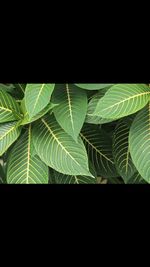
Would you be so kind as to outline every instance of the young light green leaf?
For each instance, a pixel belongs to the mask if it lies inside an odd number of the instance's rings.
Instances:
[[[30,118],[32,118],[46,107],[50,101],[51,96],[54,89],[55,84],[27,84],[25,91],[25,102],[26,108]]]

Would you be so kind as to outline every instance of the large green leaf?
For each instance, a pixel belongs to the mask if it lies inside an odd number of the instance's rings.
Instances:
[[[75,86],[71,84],[66,84],[58,86],[55,90],[52,101],[57,104],[60,104],[54,108],[54,114],[56,119],[60,125],[68,134],[72,136],[75,141],[77,141],[79,134],[84,122],[86,116],[87,108],[87,96],[84,90],[80,89],[79,89],[77,94]]]
[[[26,108],[30,118],[34,117],[34,116],[46,107],[50,101],[50,98],[52,93],[54,89],[55,84],[27,84],[25,91],[25,102]]]
[[[135,166],[137,169],[140,175],[149,183],[150,183],[150,102],[146,107],[139,112],[135,118],[131,127],[129,137],[129,141],[131,156]]]
[[[82,175],[91,176],[88,165],[88,159],[85,148],[83,144],[79,138],[79,143],[76,143],[59,125],[55,119],[53,115],[47,115],[42,120],[34,124],[33,133],[33,140],[36,151],[40,158],[49,166],[59,172],[64,174],[71,175]]]
[[[135,113],[141,109],[148,103],[150,95],[150,89],[147,85],[143,84],[119,84],[112,86],[106,93],[104,97],[102,97],[98,103],[94,114],[103,118],[112,119],[116,119],[124,117]]]
[[[10,184],[44,184],[48,183],[48,167],[41,161],[37,155],[32,156],[32,139],[31,130],[31,126],[30,124],[28,128],[26,131],[17,142],[13,148],[10,154],[9,161],[8,159],[7,174],[7,182]]]

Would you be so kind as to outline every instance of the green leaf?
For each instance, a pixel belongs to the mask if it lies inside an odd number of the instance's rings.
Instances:
[[[93,177],[85,176],[69,175],[67,175],[63,174],[51,169],[50,172],[50,180],[52,184],[95,184],[97,181],[96,172],[91,163],[90,164],[90,170],[93,175]]]
[[[19,136],[21,132],[21,128],[19,126],[18,128],[18,123],[16,122],[8,122],[10,123],[6,123],[0,124],[0,156],[2,156],[12,144],[16,141]]]
[[[118,119],[135,113],[141,109],[148,103],[150,95],[150,89],[147,85],[143,84],[119,84],[112,86],[106,93],[104,97],[102,97],[98,103],[95,111],[95,115],[103,118],[112,119]]]
[[[88,155],[94,167],[97,172],[97,174],[105,178],[109,177],[118,176],[117,172],[116,171],[112,153],[112,145],[111,140],[107,134],[101,130],[98,129],[98,127],[92,127],[92,126],[88,124],[83,127],[83,128],[80,135],[84,142],[86,146]]]
[[[113,145],[113,151],[114,161],[118,172],[121,176],[123,179],[125,183],[127,183],[136,171],[136,169],[132,161],[130,153],[129,144],[129,132],[130,128],[128,127],[128,123],[124,119],[119,121],[114,132]]]
[[[142,176],[137,172],[128,180],[128,184],[147,184],[147,182],[142,178],[144,177],[140,177]]]
[[[0,184],[5,184],[6,183],[6,179],[5,174],[4,167],[0,159]]]
[[[47,115],[42,120],[34,124],[33,133],[33,140],[35,148],[38,154],[42,161],[43,161],[50,167],[61,173],[69,175],[81,175],[91,176],[88,165],[88,159],[85,148],[80,139],[78,144],[62,129],[56,121],[53,115]]]
[[[44,184],[48,183],[48,167],[41,161],[37,155],[33,156],[32,157],[31,151],[32,139],[31,130],[31,126],[30,124],[28,128],[26,131],[21,137],[15,145],[12,150],[8,161],[7,170],[7,182],[10,184]]]
[[[135,118],[131,127],[129,137],[129,141],[131,156],[135,166],[137,169],[139,173],[143,178],[143,179],[149,183],[150,183],[150,102],[146,107],[139,112]]]
[[[112,119],[106,119],[99,116],[95,116],[94,111],[95,113],[95,108],[97,105],[100,99],[104,96],[107,91],[107,89],[102,89],[104,90],[101,90],[96,94],[92,97],[88,105],[88,108],[85,122],[87,123],[96,124],[102,124],[107,123],[112,121]]]
[[[0,82],[0,90],[10,93],[12,93],[14,90],[14,85],[12,84],[1,84]]]
[[[20,108],[18,104],[13,97],[12,97],[7,93],[0,89],[0,123],[13,121],[21,119],[22,117]]]
[[[24,118],[23,119],[20,123],[20,125],[25,125],[33,122],[39,119],[49,112],[56,106],[58,105],[51,103],[50,103],[41,111],[34,116],[35,117],[30,118],[28,113],[26,109],[25,103],[25,99],[23,99],[21,103],[21,107],[24,114]]]
[[[84,123],[86,115],[87,109],[87,96],[83,89],[79,89],[77,94],[75,86],[71,84],[66,84],[61,86],[60,86],[55,89],[52,101],[57,104],[59,104],[52,110],[54,110],[54,114],[57,121],[60,125],[68,134],[72,136],[75,141],[77,142],[80,131]]]
[[[25,91],[25,102],[26,108],[30,118],[32,118],[46,107],[50,101],[51,96],[54,89],[55,84],[27,84]]]
[[[94,184],[96,183],[96,179],[95,177],[83,176],[67,175],[54,171],[53,174],[55,178],[55,183],[58,184]]]

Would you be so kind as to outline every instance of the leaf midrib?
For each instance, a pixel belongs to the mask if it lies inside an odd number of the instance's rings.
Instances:
[[[74,124],[73,117],[72,106],[70,92],[69,88],[69,84],[66,84],[67,97],[68,101],[68,105],[69,111],[71,122],[73,133],[74,131]]]
[[[37,96],[33,109],[32,114],[33,114],[38,102],[42,91],[45,85],[45,83],[43,84],[42,85],[40,89],[39,94]]]

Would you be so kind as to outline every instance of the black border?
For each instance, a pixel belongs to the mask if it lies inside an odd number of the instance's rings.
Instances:
[[[82,51],[72,50],[72,52],[66,49],[60,53],[61,49],[56,51],[50,48],[49,51],[43,50],[38,52],[36,49],[19,53],[11,52],[11,50],[4,53],[0,59],[0,83],[39,83],[43,82],[60,83],[67,83],[65,82],[74,83],[150,83],[148,60],[145,56],[141,56],[134,51],[131,54],[126,51],[115,51],[103,50],[100,46],[98,51],[92,47],[88,52],[86,47]]]

